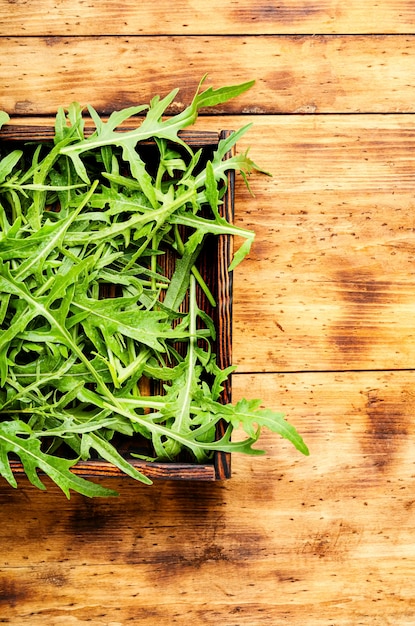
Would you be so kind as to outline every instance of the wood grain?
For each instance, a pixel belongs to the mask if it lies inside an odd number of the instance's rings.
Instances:
[[[414,202],[413,195],[415,168],[412,156],[415,147],[414,120],[411,115],[410,116],[284,116],[252,118],[253,126],[237,147],[242,151],[251,144],[251,157],[274,176],[253,176],[250,183],[255,197],[250,196],[240,180],[236,192],[236,222],[256,231],[256,240],[250,256],[235,273],[234,332],[234,361],[241,371],[283,371],[412,368],[415,359],[414,306]],[[205,118],[198,123],[209,129],[225,119]],[[233,117],[234,126],[238,128],[248,119]]]
[[[105,484],[122,490],[119,500],[88,500],[75,494],[69,502],[52,486],[43,494],[23,482],[19,491],[0,486],[0,535],[3,547],[0,575],[0,612],[3,623],[37,626],[47,624],[115,626],[136,623],[153,626],[155,622],[185,626],[189,623],[213,625],[219,621],[225,626],[272,625],[286,622],[298,625],[335,626],[412,625],[415,608],[413,589],[415,554],[413,531],[415,504],[411,486],[414,469],[414,372],[380,372],[234,376],[235,397],[261,395],[268,406],[284,409],[310,445],[311,457],[303,457],[277,436],[266,433],[262,443],[268,453],[259,460],[235,454],[233,480],[223,484],[160,483],[149,488],[129,480],[106,480]]]
[[[159,0],[156,4],[151,0],[142,0],[138,3],[133,0],[123,0],[121,13],[119,2],[91,0],[86,4],[81,0],[36,0],[36,10],[28,10],[28,2],[3,2],[0,8],[0,33],[7,35],[89,35],[92,29],[96,35],[110,35],[141,34],[145,35],[176,34],[184,35],[213,33],[220,34],[296,34],[337,33],[341,34],[376,33],[415,33],[415,10],[412,0],[369,0],[363,4],[360,0],[352,0],[340,3],[336,0],[321,0],[317,2],[309,0],[280,0],[276,3],[259,3],[255,0],[211,0],[205,3],[194,0],[175,0],[174,7],[166,0]]]
[[[411,36],[300,36],[215,37],[209,35],[202,37],[141,37],[133,36],[111,37],[0,37],[0,81],[2,85],[0,108],[14,115],[41,115],[54,114],[59,106],[67,105],[74,100],[91,104],[103,113],[134,104],[147,102],[156,94],[163,95],[180,85],[181,90],[171,111],[180,110],[191,101],[199,81],[204,74],[209,74],[209,83],[216,87],[256,79],[255,89],[215,109],[215,113],[237,114],[306,113],[413,112],[415,108],[411,79],[415,54],[415,38]]]
[[[256,78],[255,89],[214,111],[206,110],[197,128],[215,131],[255,123],[239,145],[274,177],[252,176],[252,198],[239,180],[236,190],[236,222],[256,230],[257,238],[249,258],[235,273],[233,361],[240,366],[232,381],[234,399],[259,396],[267,407],[284,410],[309,444],[311,457],[303,457],[277,436],[265,431],[261,443],[268,453],[256,458],[233,455],[233,478],[225,483],[157,482],[151,489],[127,479],[106,478],[103,484],[121,491],[119,499],[89,501],[76,494],[69,501],[49,482],[47,493],[38,492],[21,477],[18,491],[0,482],[0,622],[21,626],[126,626],[130,624],[196,626],[413,626],[415,621],[414,374],[414,102],[415,4],[410,0],[319,0],[280,0],[276,3],[247,0],[108,1],[88,0],[11,0],[0,4],[0,107],[15,116],[48,116],[73,100],[91,103],[103,113],[182,87],[171,113],[188,104],[203,73],[214,87]]]

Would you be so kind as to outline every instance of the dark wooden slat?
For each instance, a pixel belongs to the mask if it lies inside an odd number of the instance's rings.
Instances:
[[[217,477],[213,464],[176,463],[160,463],[144,462],[134,459],[129,459],[130,464],[136,469],[144,474],[152,480],[184,480],[211,481],[222,478],[221,474]],[[90,461],[79,461],[73,469],[73,473],[84,478],[91,478],[116,477],[120,478],[123,474],[119,469],[107,462],[96,460]],[[21,463],[17,461],[11,461],[10,465],[16,477],[23,476],[25,473]],[[217,464],[222,463],[218,459]]]
[[[52,141],[54,137],[55,132],[52,120],[47,123],[39,124],[39,120],[35,118],[28,124],[26,120],[21,118],[18,121],[13,119],[11,123],[4,125],[0,131],[0,141],[10,142],[14,143],[19,142],[35,141],[43,142]],[[202,147],[204,148],[217,145],[219,138],[219,133],[214,131],[185,131],[179,131],[178,136],[191,147]],[[140,118],[137,117],[127,121],[122,127],[116,130],[123,131],[128,131],[140,125]],[[86,121],[85,128],[85,136],[88,137],[94,132],[95,128],[92,124]],[[148,145],[152,142],[149,140],[141,144]],[[106,117],[103,117],[104,122]]]

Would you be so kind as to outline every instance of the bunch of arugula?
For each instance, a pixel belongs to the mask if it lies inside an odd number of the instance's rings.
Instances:
[[[258,167],[245,154],[224,158],[249,126],[244,127],[219,143],[213,157],[202,164],[201,150],[194,153],[177,134],[196,120],[199,108],[221,103],[249,89],[251,83],[197,92],[191,104],[180,114],[163,119],[163,114],[176,96],[177,89],[161,100],[156,96],[148,106],[132,107],[112,114],[105,123],[91,106],[87,107],[96,129],[90,136],[85,131],[82,109],[76,102],[56,114],[54,145],[41,143],[11,150],[0,159],[0,474],[13,486],[17,486],[9,461],[9,453],[20,458],[29,481],[44,490],[37,470],[46,473],[70,498],[70,489],[88,496],[107,496],[115,493],[72,473],[71,466],[94,455],[115,465],[128,475],[145,483],[151,482],[117,451],[115,435],[139,435],[151,442],[154,460],[174,460],[184,449],[198,462],[205,462],[217,451],[262,454],[253,447],[264,425],[291,441],[299,451],[309,454],[303,440],[282,414],[260,408],[259,400],[243,400],[233,405],[219,402],[223,384],[235,368],[219,369],[211,345],[216,333],[212,319],[197,305],[196,280],[212,303],[213,298],[195,266],[206,236],[237,235],[245,240],[233,257],[230,271],[248,254],[254,234],[229,223],[218,211],[226,186],[226,172],[233,170],[246,176]],[[158,259],[172,249],[178,258],[171,278],[161,271]],[[154,140],[158,156],[151,164],[145,162],[139,142]],[[157,381],[160,393],[147,395],[140,392],[140,380]],[[131,131],[119,128],[128,118],[146,112],[139,126]],[[247,436],[241,441],[230,441],[233,428],[242,426]],[[224,435],[217,441],[217,423],[223,419],[228,426]],[[117,285],[112,297],[102,298],[104,285]],[[6,113],[0,113],[0,126],[9,120]],[[62,443],[70,454],[61,456]],[[186,348],[179,352],[178,343]]]

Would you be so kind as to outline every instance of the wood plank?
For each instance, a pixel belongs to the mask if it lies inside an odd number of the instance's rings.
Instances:
[[[237,146],[242,151],[251,144],[250,156],[274,177],[253,176],[251,184],[255,197],[249,195],[242,183],[237,186],[236,217],[238,223],[254,230],[257,236],[250,257],[235,272],[234,329],[233,359],[241,371],[283,371],[412,368],[415,361],[415,335],[413,321],[415,311],[413,186],[415,167],[412,156],[415,149],[415,122],[412,116],[285,116],[252,118],[253,127]],[[199,124],[211,129],[222,119],[204,118]],[[248,119],[233,117],[232,121],[238,129]]]
[[[415,112],[413,87],[408,77],[412,75],[415,53],[415,38],[411,36],[304,36],[208,37],[133,37],[5,37],[0,39],[1,68],[0,77],[2,88],[0,107],[12,114],[25,115],[54,114],[59,106],[67,105],[74,100],[91,104],[104,113],[133,104],[147,102],[156,94],[164,94],[179,86],[181,90],[171,111],[181,109],[189,103],[202,76],[208,72],[210,80],[216,87],[257,78],[255,88],[235,100],[216,109],[215,113],[298,113]]]
[[[415,555],[413,478],[415,445],[415,411],[414,372],[380,372],[234,376],[235,397],[260,395],[266,405],[283,409],[304,436],[311,449],[311,457],[302,457],[277,436],[266,432],[263,442],[268,454],[258,459],[235,454],[233,479],[222,484],[159,483],[151,488],[133,482],[108,479],[105,484],[122,489],[119,499],[90,501],[76,494],[69,502],[53,487],[43,494],[24,483],[19,491],[0,485],[0,536],[3,547],[0,575],[0,612],[3,623],[39,626],[46,624],[80,626],[91,622],[100,626],[140,622],[145,626],[153,626],[154,622],[184,625],[188,623],[231,626],[270,625],[282,623],[328,626],[412,625],[415,610],[414,591]]]
[[[89,35],[92,26],[95,34],[118,34],[122,35],[139,34],[151,35],[168,34],[180,34],[184,35],[213,33],[220,34],[267,34],[338,33],[342,34],[371,33],[415,33],[415,9],[412,0],[384,0],[363,2],[356,0],[340,3],[335,0],[322,0],[316,2],[309,0],[286,0],[275,3],[259,3],[254,0],[211,0],[204,2],[197,0],[176,0],[173,9],[171,3],[164,0],[155,3],[151,0],[142,0],[138,3],[133,0],[124,0],[122,5],[112,0],[101,1],[91,0],[86,4],[81,0],[37,0],[35,10],[28,10],[28,2],[3,3],[0,7],[0,33],[7,35]]]

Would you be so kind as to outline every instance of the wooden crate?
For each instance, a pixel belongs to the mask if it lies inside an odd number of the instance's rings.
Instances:
[[[199,259],[198,269],[215,297],[217,307],[211,307],[201,290],[197,290],[198,306],[209,313],[215,324],[217,335],[212,347],[217,356],[217,365],[223,369],[231,365],[232,351],[232,274],[227,271],[232,257],[232,236],[222,235],[207,240]],[[231,457],[229,453],[215,452],[211,463],[199,464],[186,459],[171,463],[144,461],[133,457],[130,453],[141,449],[143,442],[142,438],[136,437],[118,436],[117,449],[137,469],[152,479],[213,481],[231,478]],[[43,142],[51,141],[54,136],[54,127],[19,122],[5,125],[0,132],[0,141],[11,143],[15,147],[28,141]],[[220,140],[229,136],[233,132],[224,130],[220,132],[182,131],[178,135],[195,151],[201,148],[209,157],[217,147]],[[111,476],[117,477],[126,476],[120,469],[105,461],[96,459],[85,461],[79,461],[71,470],[74,474],[89,478]],[[222,216],[232,223],[234,216],[234,171],[228,173],[228,185],[220,209]],[[223,385],[224,389],[221,395],[221,402],[226,403],[231,402],[231,382],[229,378]],[[10,465],[15,475],[25,474],[21,461],[10,459]],[[217,430],[217,439],[224,434],[226,427],[224,423],[219,423]],[[150,150],[154,144],[149,140],[143,144]],[[94,130],[85,125],[85,136]],[[124,128],[129,129],[129,123]],[[226,156],[231,156],[233,151]]]

